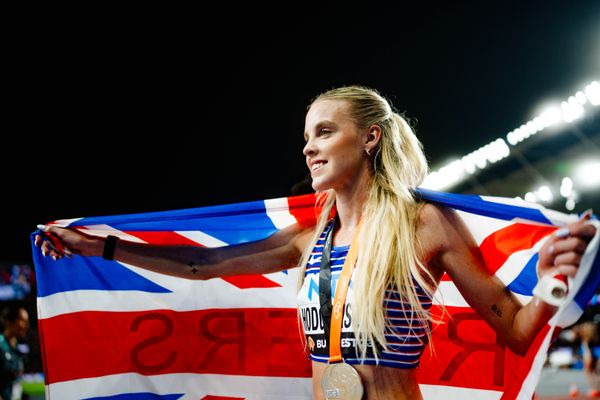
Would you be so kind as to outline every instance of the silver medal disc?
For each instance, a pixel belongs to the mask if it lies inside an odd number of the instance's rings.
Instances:
[[[350,365],[344,362],[337,362],[328,365],[324,372],[322,380],[322,387],[326,399],[331,400],[361,400],[362,398],[364,389],[358,372]]]

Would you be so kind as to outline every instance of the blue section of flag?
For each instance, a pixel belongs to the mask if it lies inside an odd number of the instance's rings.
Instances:
[[[597,292],[600,285],[600,257],[596,256],[591,266],[589,274],[586,278],[585,283],[581,287],[577,294],[574,296],[574,300],[582,310],[585,308],[592,298]]]
[[[228,244],[244,243],[261,239],[269,236],[278,230],[267,215],[264,201],[253,201],[249,202],[169,211],[82,218],[73,222],[70,226],[84,226],[105,224],[122,231],[201,231]]]
[[[519,218],[547,224],[552,224],[539,209],[497,203],[483,199],[477,195],[458,194],[443,192],[419,188],[416,191],[417,195],[426,200],[439,203],[455,209],[498,219],[510,221]]]
[[[167,293],[171,291],[159,285],[130,270],[117,262],[104,260],[100,257],[82,257],[75,255],[71,258],[64,257],[55,261],[51,258],[42,256],[40,248],[33,246],[32,252],[36,267],[37,289],[38,298],[61,292],[77,290],[133,290],[156,293]]]
[[[181,398],[185,393],[177,394],[170,394],[162,395],[146,392],[143,393],[131,393],[114,395],[110,396],[96,397],[81,399],[84,400],[176,400]]]
[[[536,267],[538,259],[538,253],[535,253],[527,263],[516,278],[507,286],[514,293],[528,296],[532,296],[533,289],[537,282],[537,276]]]

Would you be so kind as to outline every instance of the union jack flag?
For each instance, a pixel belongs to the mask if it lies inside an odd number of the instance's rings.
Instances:
[[[55,261],[42,256],[39,248],[32,245],[38,290],[37,296],[40,339],[44,364],[46,398],[50,400],[89,399],[191,399],[220,400],[263,399],[312,399],[311,368],[307,353],[301,343],[296,304],[298,268],[265,275],[249,275],[219,278],[206,281],[187,280],[156,273],[127,264],[95,257],[76,256]],[[426,399],[452,398],[487,399],[532,399],[551,342],[561,329],[572,324],[578,319],[600,283],[599,236],[598,232],[589,245],[576,277],[570,280],[567,298],[556,314],[539,333],[527,354],[521,357],[511,352],[497,339],[495,333],[468,305],[449,278],[443,279],[434,298],[433,314],[439,312],[442,300],[448,312],[445,323],[434,327],[432,342],[434,351],[425,350],[418,372],[420,385]],[[291,224],[315,224],[315,195],[304,195],[258,201],[162,212],[59,220],[52,223],[100,236],[113,235],[129,241],[158,244],[183,244],[212,247],[232,245],[262,239]],[[417,192],[426,200],[454,208],[464,220],[478,243],[488,268],[524,304],[530,301],[537,279],[535,268],[538,250],[546,238],[559,227],[578,218],[576,214],[566,214],[514,199],[454,194],[421,189]]]

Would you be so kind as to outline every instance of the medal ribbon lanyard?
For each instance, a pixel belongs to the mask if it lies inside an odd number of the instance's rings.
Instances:
[[[343,361],[341,350],[341,335],[343,315],[343,310],[352,274],[357,260],[358,244],[358,237],[360,230],[361,223],[359,223],[354,234],[352,242],[347,254],[345,260],[340,276],[337,282],[333,304],[331,300],[331,264],[330,259],[332,243],[332,234],[335,225],[335,221],[330,227],[327,233],[322,255],[319,279],[319,292],[321,311],[323,319],[325,334],[329,333],[329,362],[334,363]]]

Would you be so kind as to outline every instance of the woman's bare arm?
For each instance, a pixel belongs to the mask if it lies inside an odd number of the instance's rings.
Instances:
[[[422,239],[425,256],[437,276],[441,276],[441,272],[447,272],[465,299],[473,308],[498,334],[501,339],[516,353],[524,354],[539,331],[558,309],[536,298],[524,306],[511,294],[497,277],[487,271],[482,255],[474,239],[462,220],[453,210],[429,204],[422,209],[418,234]],[[580,258],[586,247],[587,243],[595,233],[595,228],[580,221],[570,225],[572,236],[567,241],[557,237],[550,238],[540,249],[540,264],[542,273],[548,273],[553,267],[555,260],[568,260],[574,267],[559,271],[572,276],[576,273]],[[552,258],[551,245],[561,249],[560,254],[555,254]]]
[[[141,267],[156,272],[188,279],[208,279],[220,276],[247,274],[263,274],[295,267],[300,257],[303,248],[312,230],[296,224],[280,230],[266,239],[242,244],[213,248],[179,245],[152,245],[121,240],[117,242],[114,254],[115,260]],[[63,254],[50,247],[50,243],[39,236],[35,238],[35,244],[41,247],[42,253],[57,259],[65,255],[102,256],[106,239],[85,234],[73,229],[47,226],[43,228],[44,233],[58,239],[64,248]]]

